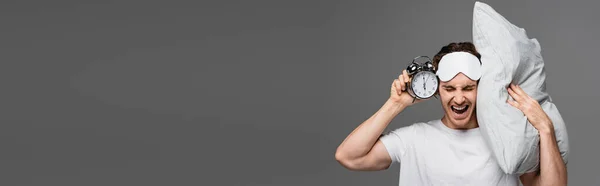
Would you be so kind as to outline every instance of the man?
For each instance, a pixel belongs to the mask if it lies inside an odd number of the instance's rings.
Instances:
[[[554,129],[551,121],[539,104],[516,85],[511,85],[506,89],[513,100],[506,102],[522,111],[534,127],[540,132],[540,171],[520,175],[508,175],[501,170],[481,135],[475,112],[478,82],[480,75],[480,55],[471,42],[462,43],[452,43],[442,48],[433,59],[440,81],[438,94],[444,111],[443,118],[427,122],[417,123],[397,129],[385,135],[381,134],[393,118],[405,109],[424,100],[415,100],[406,91],[406,84],[410,80],[405,69],[391,85],[390,97],[378,111],[354,130],[338,147],[335,157],[346,169],[368,171],[388,169],[392,163],[400,163],[399,185],[417,186],[422,185],[499,185],[506,186],[519,185],[519,179],[525,186],[544,185],[567,185],[566,167],[560,155],[554,133]]]

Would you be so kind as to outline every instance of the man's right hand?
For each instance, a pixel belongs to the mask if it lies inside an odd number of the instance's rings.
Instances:
[[[420,99],[416,99],[409,94],[406,89],[408,89],[407,84],[411,79],[408,75],[407,71],[403,70],[401,75],[397,76],[399,78],[394,80],[391,86],[390,98],[389,99],[394,102],[397,103],[407,106],[410,106],[419,102],[424,101]]]

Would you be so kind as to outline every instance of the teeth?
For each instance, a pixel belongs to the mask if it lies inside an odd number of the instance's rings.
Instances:
[[[454,109],[460,111],[465,109],[467,107],[465,106],[461,107],[457,107],[453,106]]]

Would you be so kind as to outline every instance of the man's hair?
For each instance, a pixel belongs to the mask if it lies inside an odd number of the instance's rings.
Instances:
[[[473,43],[469,42],[463,42],[455,43],[453,42],[441,48],[441,50],[436,54],[432,60],[433,65],[437,70],[439,62],[443,56],[449,53],[456,52],[468,52],[474,55],[480,60],[481,60],[481,56],[477,51]]]

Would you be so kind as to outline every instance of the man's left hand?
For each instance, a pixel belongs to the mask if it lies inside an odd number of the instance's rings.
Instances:
[[[510,84],[509,88],[507,88],[509,94],[515,101],[508,99],[507,102],[511,105],[522,111],[532,125],[541,133],[550,133],[554,132],[554,130],[552,122],[548,116],[544,111],[540,105],[536,100],[532,98],[519,87],[518,85]]]

